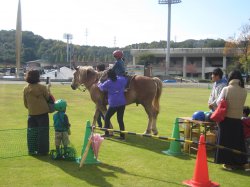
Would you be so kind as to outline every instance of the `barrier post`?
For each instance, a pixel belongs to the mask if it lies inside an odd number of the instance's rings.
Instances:
[[[85,152],[87,151],[87,155],[84,161],[84,164],[93,164],[100,163],[96,158],[94,154],[93,148],[92,147],[90,143],[92,142],[89,142],[91,137],[91,125],[89,119],[86,124],[86,128],[85,133],[83,146],[82,147],[81,156],[77,161],[79,164],[83,158],[82,158]]]
[[[181,146],[180,142],[175,141],[171,141],[170,144],[170,148],[168,150],[164,151],[161,151],[165,154],[173,156],[183,155],[183,153],[181,151]],[[179,126],[178,118],[176,118],[172,134],[172,138],[178,139],[178,140],[180,139]]]

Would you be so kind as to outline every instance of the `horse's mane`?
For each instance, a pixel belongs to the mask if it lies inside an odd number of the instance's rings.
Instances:
[[[86,75],[87,71],[89,71],[93,72],[94,70],[92,66],[78,66],[79,75],[83,77],[84,77],[88,76]]]
[[[78,67],[79,75],[82,79],[82,81],[86,83],[90,81],[93,83],[92,81],[96,82],[97,78],[98,80],[100,76],[100,73],[95,70],[92,66],[80,66]]]
[[[82,72],[86,70],[94,71],[94,68],[91,66],[78,66],[79,71]]]

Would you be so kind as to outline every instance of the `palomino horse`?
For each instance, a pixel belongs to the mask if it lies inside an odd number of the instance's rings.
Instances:
[[[125,94],[126,100],[128,105],[132,103],[141,104],[144,108],[148,116],[148,125],[145,134],[151,134],[152,131],[154,135],[158,135],[158,131],[156,127],[156,122],[159,111],[159,100],[161,95],[162,89],[162,83],[160,79],[156,77],[152,78],[139,75],[135,75],[131,80],[129,84],[129,89]],[[108,108],[106,108],[107,104],[107,99],[105,99],[104,93],[99,90],[98,85],[98,81],[102,73],[96,71],[90,66],[78,66],[75,70],[71,85],[72,89],[74,90],[78,88],[82,85],[86,87],[90,94],[92,100],[96,105],[96,109],[92,124],[95,125],[100,110],[104,116]]]

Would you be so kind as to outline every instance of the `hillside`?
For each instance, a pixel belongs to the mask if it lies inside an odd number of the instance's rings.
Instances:
[[[41,36],[37,35],[30,31],[22,31],[22,47],[21,64],[24,64],[25,62],[39,59],[43,59],[53,64],[65,64],[67,57],[66,49],[67,47],[67,43],[57,40],[45,39]],[[69,48],[71,56],[74,61],[83,62],[102,62],[106,63],[113,62],[113,58],[112,53],[116,48],[110,48],[103,46],[86,46],[74,45],[70,44]],[[16,60],[15,57],[15,30],[0,30],[0,66],[9,65],[15,65]],[[216,40],[212,39],[200,40],[194,40],[190,39],[182,42],[175,42],[171,41],[170,46],[176,48],[189,48],[212,47],[224,47],[225,41],[221,39]],[[132,57],[130,54],[130,48],[142,48],[146,49],[151,48],[166,48],[166,41],[155,41],[150,43],[140,43],[132,44],[121,49],[124,51],[124,55],[127,62],[132,61]]]

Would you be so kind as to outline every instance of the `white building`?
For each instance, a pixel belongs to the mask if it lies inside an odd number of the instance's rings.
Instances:
[[[232,58],[233,54],[224,54],[224,48],[170,48],[170,62],[166,64],[166,49],[131,49],[131,54],[133,57],[133,65],[138,64],[140,55],[155,55],[157,63],[153,64],[152,72],[153,76],[164,76],[167,70],[167,75],[186,77],[195,77],[205,79],[209,79],[212,71],[216,68],[220,68],[224,71],[226,70],[227,66],[233,63]]]

